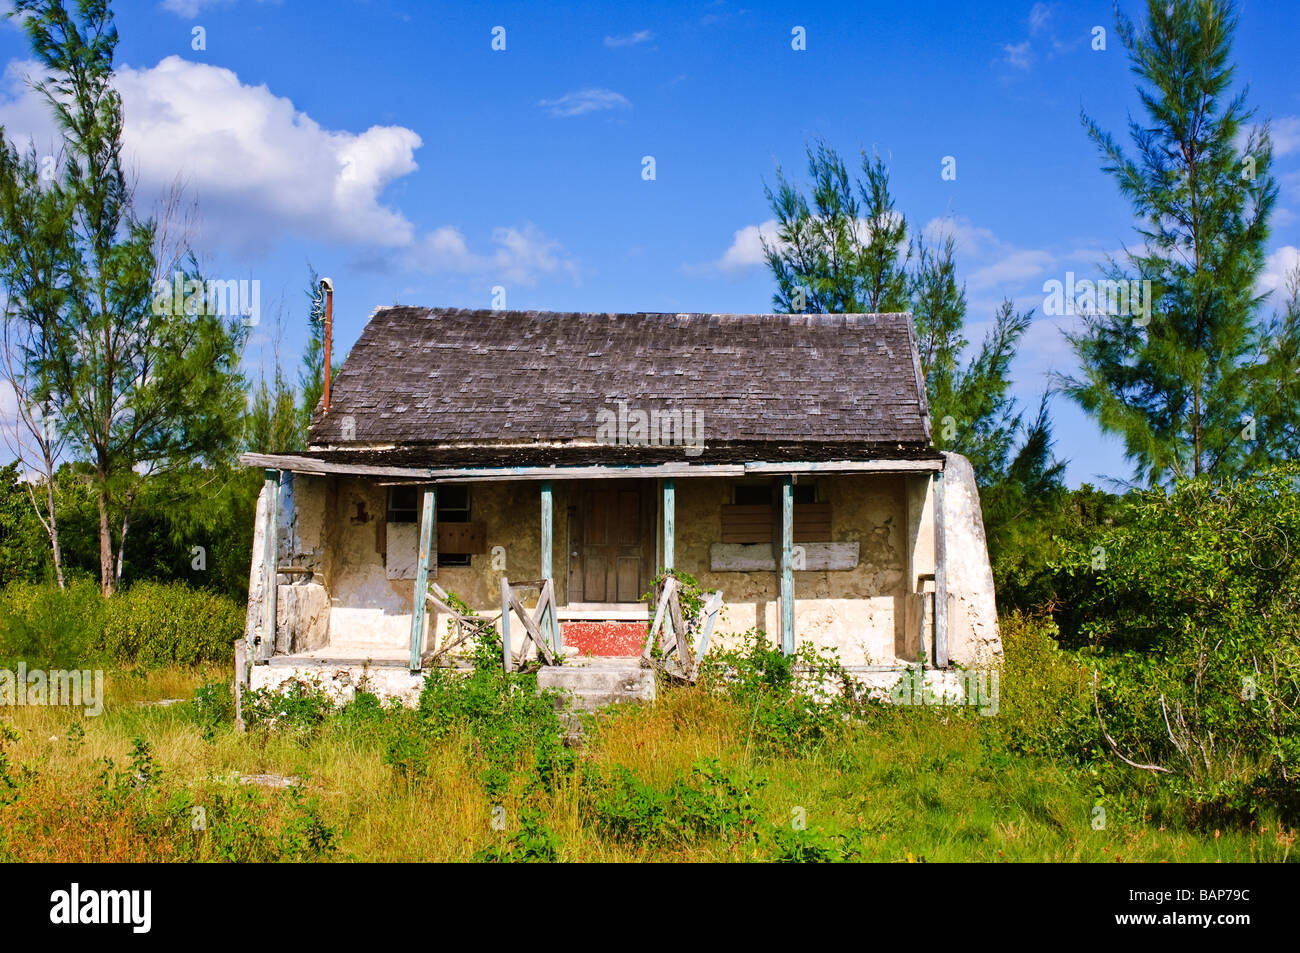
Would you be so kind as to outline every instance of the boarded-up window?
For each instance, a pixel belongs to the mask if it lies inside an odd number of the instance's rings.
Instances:
[[[779,539],[780,529],[779,489],[768,483],[745,483],[736,483],[733,489],[734,504],[724,504],[722,508],[722,543],[772,543]],[[831,504],[817,501],[816,486],[812,481],[794,485],[794,542],[823,542],[832,540]]]
[[[438,565],[442,567],[466,567],[471,565],[471,554],[485,552],[485,534],[483,525],[471,523],[469,486],[464,484],[453,484],[439,487],[437,493]]]

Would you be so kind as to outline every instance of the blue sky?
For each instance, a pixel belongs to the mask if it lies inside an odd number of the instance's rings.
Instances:
[[[1120,134],[1137,97],[1108,2],[741,3],[730,1],[634,5],[399,2],[395,0],[134,0],[117,3],[119,84],[126,108],[126,150],[147,205],[180,175],[202,215],[190,238],[210,276],[261,281],[261,317],[247,356],[253,374],[278,345],[282,360],[295,365],[305,333],[307,261],[335,280],[336,344],[346,350],[377,305],[400,303],[488,307],[496,285],[506,288],[506,307],[604,311],[767,311],[773,288],[757,256],[759,235],[771,217],[762,193],[778,165],[802,177],[805,141],[821,137],[851,158],[863,147],[887,158],[898,207],[914,227],[953,232],[969,302],[969,337],[977,341],[1004,295],[1037,314],[1016,368],[1016,395],[1034,405],[1052,370],[1069,372],[1074,365],[1060,333],[1074,319],[1042,315],[1043,281],[1094,274],[1097,259],[1133,240],[1132,217],[1082,131],[1080,109]],[[1246,0],[1235,47],[1239,81],[1249,83],[1259,119],[1272,119],[1282,193],[1270,247],[1269,288],[1300,254],[1300,89],[1292,67],[1300,6],[1290,0]],[[49,146],[49,120],[22,80],[34,71],[24,35],[11,25],[0,28],[0,120],[11,138]],[[1070,460],[1070,484],[1130,475],[1119,445],[1061,398],[1053,402],[1060,455]],[[1106,51],[1091,49],[1094,26],[1106,28]],[[943,156],[956,158],[956,180],[941,178]],[[792,50],[793,28],[804,27],[807,49]],[[492,49],[494,27],[505,29],[505,50]],[[655,179],[642,178],[644,156],[654,157]]]

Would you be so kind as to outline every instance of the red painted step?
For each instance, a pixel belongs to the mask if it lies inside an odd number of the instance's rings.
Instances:
[[[644,621],[570,621],[562,623],[563,654],[574,656],[620,657],[639,656],[643,650],[648,624]]]

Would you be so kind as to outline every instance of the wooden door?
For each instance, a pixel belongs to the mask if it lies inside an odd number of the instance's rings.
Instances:
[[[571,529],[573,542],[569,559],[569,603],[636,603],[648,589],[653,575],[654,533],[654,481],[620,481],[594,481],[583,486],[579,494],[575,525]]]

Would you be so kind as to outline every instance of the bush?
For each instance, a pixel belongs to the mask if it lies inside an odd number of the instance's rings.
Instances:
[[[174,663],[185,665],[229,661],[233,656],[233,643],[243,632],[245,609],[226,596],[178,583],[146,582],[137,583],[107,601],[105,621],[98,646],[115,659],[152,666]]]
[[[519,828],[501,843],[480,849],[473,857],[474,862],[505,863],[553,863],[559,859],[560,841],[546,825],[540,811],[534,807],[528,806],[521,811]]]
[[[548,786],[571,770],[575,758],[564,745],[562,727],[555,708],[554,693],[538,694],[536,675],[503,671],[500,641],[486,636],[476,641],[474,652],[475,669],[468,675],[437,668],[428,673],[419,701],[418,711],[422,726],[430,739],[442,738],[456,731],[464,733],[473,749],[473,759],[482,765],[482,780],[489,794],[500,795],[508,789],[512,775],[522,776],[526,787]],[[405,753],[395,750],[393,757],[399,761]]]
[[[801,752],[826,741],[842,730],[847,719],[862,711],[857,686],[830,649],[817,650],[811,643],[802,643],[791,657],[786,655],[759,630],[751,630],[740,637],[738,648],[710,652],[701,665],[700,685],[729,697],[744,710],[748,732],[764,747],[775,752]]]
[[[1014,612],[999,619],[1004,649],[1004,660],[999,681],[999,713],[995,720],[1010,751],[1078,764],[1091,763],[1103,754],[1092,707],[1088,674],[1077,658],[1061,649],[1057,641],[1058,630],[1051,617],[1037,618]]]
[[[16,582],[0,590],[0,658],[19,658],[46,668],[71,667],[99,658],[151,666],[173,663],[184,665],[229,661],[233,656],[233,642],[242,635],[245,609],[228,597],[178,583],[139,582],[105,601],[94,581],[73,579],[63,591],[52,583]]]
[[[106,607],[97,585],[88,581],[71,581],[65,591],[50,583],[15,582],[0,591],[0,658],[20,659],[47,669],[79,665],[92,653],[103,628]]]
[[[1300,807],[1296,778],[1300,770],[1300,494],[1297,490],[1300,468],[1292,464],[1239,483],[1216,485],[1203,480],[1181,484],[1167,497],[1159,491],[1144,494],[1133,504],[1129,521],[1069,549],[1058,568],[1073,578],[1077,588],[1072,614],[1062,622],[1063,640],[1081,646],[1083,662],[1097,670],[1099,702],[1107,731],[1127,760],[1164,769],[1173,788],[1213,813],[1250,814],[1269,799],[1293,815]]]
[[[688,777],[677,779],[667,790],[661,791],[642,781],[626,768],[618,766],[607,776],[592,775],[592,813],[602,833],[611,840],[639,847],[652,847],[695,842],[707,838],[746,840],[755,837],[759,818],[755,795],[764,782],[740,768],[729,770],[715,759],[695,762]]]
[[[246,726],[251,730],[283,732],[296,735],[305,743],[335,712],[335,704],[330,694],[318,685],[295,677],[276,688],[261,688],[248,693],[243,697],[242,713]]]

